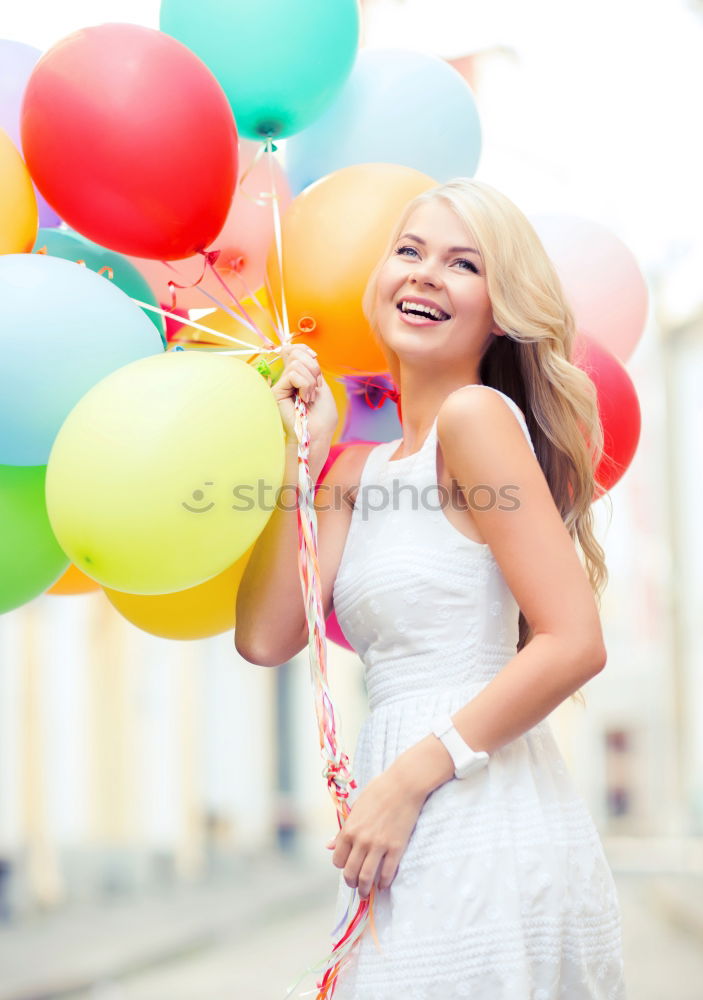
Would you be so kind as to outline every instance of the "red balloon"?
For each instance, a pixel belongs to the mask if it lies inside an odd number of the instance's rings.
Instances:
[[[379,443],[357,439],[347,441],[339,442],[332,445],[326,461],[318,478],[315,493],[327,473],[345,449],[354,444],[363,444],[375,446]],[[326,619],[326,637],[337,644],[353,652],[356,652],[345,637],[337,620],[334,609]]]
[[[108,24],[81,29],[57,43],[38,62],[29,79],[21,110],[22,145],[30,174],[47,201],[71,227],[92,240],[115,251],[136,256],[170,260],[189,256],[212,243],[224,225],[233,197],[237,175],[237,130],[229,102],[214,75],[192,51],[171,36],[145,27],[128,24]]]
[[[595,476],[598,487],[594,500],[606,492],[620,479],[630,464],[637,448],[641,429],[641,412],[634,384],[620,361],[602,345],[585,334],[579,334],[575,341],[572,362],[584,371],[591,378],[597,389],[599,413],[604,435],[604,453],[597,467]]]

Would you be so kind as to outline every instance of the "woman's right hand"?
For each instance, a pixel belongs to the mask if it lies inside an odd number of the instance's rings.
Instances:
[[[283,371],[276,383],[271,387],[279,408],[287,439],[291,442],[296,442],[294,396],[298,389],[307,406],[308,424],[311,444],[321,439],[331,439],[336,429],[339,417],[333,394],[322,376],[320,367],[314,351],[304,343],[283,345],[281,351],[284,366]]]

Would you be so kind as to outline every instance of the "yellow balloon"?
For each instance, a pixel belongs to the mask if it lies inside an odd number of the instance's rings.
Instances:
[[[222,573],[195,587],[168,594],[143,596],[123,593],[104,587],[105,595],[122,616],[144,631],[163,638],[185,640],[206,638],[220,634],[234,627],[237,590],[253,548],[252,545],[241,558]]]
[[[35,242],[38,229],[38,212],[36,198],[29,173],[19,152],[5,131],[0,128],[0,254],[30,252]]]
[[[230,567],[259,536],[279,500],[290,506],[296,497],[279,496],[285,465],[285,436],[278,408],[267,382],[252,366],[226,355],[192,350],[166,353],[131,362],[101,380],[79,400],[62,425],[49,457],[46,480],[47,510],[57,541],[76,566],[105,587],[133,594],[166,594],[196,586]]]
[[[198,346],[222,349],[242,349],[242,345],[227,339],[233,337],[253,345],[257,349],[250,355],[239,355],[253,366],[262,358],[268,366],[274,383],[283,371],[283,363],[280,355],[274,354],[264,348],[260,337],[222,309],[218,309],[204,317],[199,322],[213,331],[213,335],[185,325],[179,332],[177,341],[192,347]],[[254,298],[242,299],[242,305],[255,323],[275,345],[281,342],[271,310],[270,299],[264,286],[255,293]],[[340,440],[346,422],[349,400],[342,377],[323,368],[323,377],[329,386],[338,410],[338,422],[332,443]]]

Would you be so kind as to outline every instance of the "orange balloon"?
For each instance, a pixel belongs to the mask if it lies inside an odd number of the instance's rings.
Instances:
[[[323,369],[322,374],[331,391],[337,407],[338,415],[338,423],[331,442],[332,445],[340,441],[346,422],[350,402],[346,387],[342,377],[332,372]]]
[[[420,193],[438,185],[434,179],[412,168],[387,163],[369,163],[342,168],[324,177],[300,193],[292,202],[283,220],[282,253],[285,295],[290,327],[296,337],[316,350],[321,367],[340,374],[381,373],[388,371],[388,363],[362,313],[361,301],[369,276],[385,249],[395,224],[407,203]],[[269,252],[266,272],[280,312],[281,294],[277,250],[274,242]]]
[[[35,242],[38,229],[38,212],[36,198],[29,173],[19,152],[5,131],[0,128],[0,254],[30,252]]]
[[[236,598],[239,585],[254,544],[234,564],[221,573],[199,585],[174,593],[158,595],[143,595],[131,594],[103,588],[108,599],[124,618],[144,631],[163,638],[183,640],[206,638],[220,634],[234,627]]]
[[[64,573],[54,585],[45,592],[53,596],[65,596],[81,594],[99,590],[100,586],[98,582],[89,577],[73,564],[70,564]]]

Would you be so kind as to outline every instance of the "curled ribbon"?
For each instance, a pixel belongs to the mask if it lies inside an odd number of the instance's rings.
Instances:
[[[348,378],[348,389],[354,395],[363,395],[368,408],[379,409],[389,399],[398,405],[400,399],[400,394],[390,378],[383,375]]]
[[[177,304],[176,299],[176,289],[181,289],[192,288],[200,285],[207,271],[208,265],[214,266],[220,254],[221,250],[214,250],[210,251],[197,251],[203,256],[203,270],[196,280],[187,284],[180,284],[172,280],[168,280],[168,286],[171,297],[171,309],[175,309]]]

